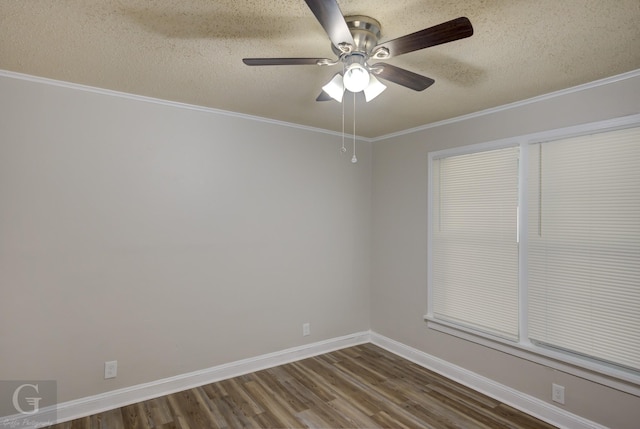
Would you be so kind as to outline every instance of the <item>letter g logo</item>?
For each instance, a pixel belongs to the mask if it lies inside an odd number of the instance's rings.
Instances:
[[[16,388],[13,394],[12,401],[14,407],[19,413],[29,415],[37,413],[39,410],[39,401],[43,398],[39,397],[28,397],[24,398],[28,404],[34,408],[30,411],[25,411],[21,406],[19,401],[21,393],[24,388],[31,388],[35,390],[35,393],[39,393],[39,386],[36,384],[23,384]]]

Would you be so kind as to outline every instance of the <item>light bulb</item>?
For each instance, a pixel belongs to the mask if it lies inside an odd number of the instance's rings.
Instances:
[[[351,160],[351,162],[355,164],[356,162],[357,164],[357,159],[355,154],[354,154]]]
[[[369,84],[370,78],[369,73],[361,64],[357,63],[351,63],[347,68],[343,80],[345,88],[352,92],[359,92],[365,89]]]

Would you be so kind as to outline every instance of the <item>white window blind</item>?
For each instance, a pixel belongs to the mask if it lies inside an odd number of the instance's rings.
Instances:
[[[518,180],[518,146],[502,149],[435,159],[432,164],[432,255],[432,295],[431,312],[433,318],[455,324],[469,327],[510,340],[518,340],[518,253],[517,230]]]
[[[529,336],[532,341],[635,369],[640,369],[640,127],[530,145],[529,150],[528,210],[528,312]]]

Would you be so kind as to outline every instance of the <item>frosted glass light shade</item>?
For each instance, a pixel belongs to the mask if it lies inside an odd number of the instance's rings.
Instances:
[[[370,79],[370,75],[368,71],[360,64],[356,63],[352,63],[347,67],[344,78],[344,85],[346,89],[352,92],[359,92],[365,89],[369,84]]]
[[[387,87],[383,84],[372,74],[370,76],[369,85],[364,89],[364,93],[366,102],[368,102],[372,100],[384,91]]]
[[[339,102],[342,102],[344,91],[343,79],[342,75],[338,73],[332,79],[332,80],[322,87],[323,91],[327,93],[330,97]]]

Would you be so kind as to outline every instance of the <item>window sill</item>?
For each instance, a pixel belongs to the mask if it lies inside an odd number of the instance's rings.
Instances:
[[[444,333],[533,362],[627,393],[640,397],[640,374],[586,359],[582,359],[573,355],[523,342],[517,343],[495,337],[486,336],[465,328],[434,319],[427,314],[423,317],[427,322],[427,328]]]

